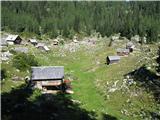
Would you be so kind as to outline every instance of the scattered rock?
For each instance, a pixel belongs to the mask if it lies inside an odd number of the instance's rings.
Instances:
[[[18,69],[15,70],[18,72],[20,72],[20,70]]]
[[[129,85],[129,86],[133,84],[134,84],[134,80],[132,79],[128,79],[127,81],[127,85]]]
[[[12,77],[12,80],[15,81],[19,81],[23,80],[23,78],[16,76]]]
[[[151,67],[147,67],[148,70],[151,70]]]
[[[71,99],[72,102],[77,104],[81,104],[82,103],[78,100]]]
[[[128,111],[126,109],[122,109],[121,112],[121,113],[125,115],[129,115]]]
[[[128,103],[131,103],[131,100],[129,99],[128,98],[126,102]]]
[[[6,61],[10,59],[13,54],[12,54],[8,51],[6,52],[2,52],[1,55],[1,59],[2,61]]]
[[[110,98],[109,94],[108,96],[107,94],[106,99],[109,100]]]
[[[118,88],[111,88],[107,91],[110,93],[111,91],[111,93],[116,91]]]

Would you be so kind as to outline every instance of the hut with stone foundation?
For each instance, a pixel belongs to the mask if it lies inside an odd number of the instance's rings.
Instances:
[[[42,67],[32,67],[31,70],[32,70],[31,75],[31,84],[36,88],[43,90],[43,91],[48,93],[51,92],[58,92],[63,91],[63,87],[64,75],[64,67],[62,66],[44,66]]]
[[[133,51],[135,47],[135,46],[132,42],[128,42],[126,45],[126,49],[129,49],[130,52],[134,52]]]

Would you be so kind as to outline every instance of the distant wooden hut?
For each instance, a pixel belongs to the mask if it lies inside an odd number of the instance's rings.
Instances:
[[[107,56],[106,61],[109,66],[109,64],[118,63],[120,59],[120,56]]]
[[[129,55],[130,52],[129,49],[125,49],[119,48],[117,50],[117,55],[120,56],[124,56]]]
[[[43,50],[47,52],[50,50],[44,43],[38,43],[36,46],[37,48]]]
[[[135,46],[132,42],[128,42],[126,45],[126,49],[129,49],[130,52],[134,52],[133,51],[135,47]]]
[[[6,40],[9,45],[17,44],[20,44],[22,40],[20,36],[18,35],[8,35],[8,38],[7,36]]]
[[[34,45],[34,46],[38,44],[38,43],[36,39],[31,39],[27,42],[29,42]]]
[[[48,92],[51,91],[49,92],[57,91],[61,91],[63,90],[63,86],[64,72],[64,67],[62,66],[45,66],[43,67],[32,67],[31,70],[32,68],[31,79],[31,84],[34,85],[35,88],[38,88],[47,92],[48,90]]]
[[[58,45],[59,44],[59,40],[58,39],[54,39],[56,40],[53,40],[53,45]]]

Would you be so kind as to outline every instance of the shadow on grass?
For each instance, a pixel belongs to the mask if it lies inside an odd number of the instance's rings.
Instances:
[[[103,120],[118,120],[116,117],[106,114],[103,114]]]
[[[160,120],[160,115],[154,112],[149,112],[153,120]]]
[[[136,69],[136,70],[125,75],[123,76],[129,75],[132,79],[133,77],[134,81],[138,82],[140,86],[144,87],[148,92],[152,92],[154,95],[155,100],[159,102],[160,102],[160,78],[154,73],[147,69],[145,65],[144,65],[138,69]]]
[[[85,110],[85,109],[80,108],[78,103],[73,102],[70,96],[69,95],[61,94],[53,95],[49,94],[41,95],[37,97],[32,101],[28,99],[32,94],[33,96],[33,91],[27,88],[26,85],[23,85],[18,88],[14,89],[9,93],[2,93],[1,96],[2,108],[1,106],[2,112],[2,119],[5,120],[95,120],[96,118],[96,116],[94,112],[90,112]]]

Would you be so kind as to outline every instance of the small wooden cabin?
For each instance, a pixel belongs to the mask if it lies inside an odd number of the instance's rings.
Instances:
[[[125,49],[119,48],[117,50],[117,55],[120,56],[125,56],[129,55],[130,52],[129,49]]]
[[[120,59],[120,56],[107,56],[106,61],[107,64],[110,65],[108,64],[118,63]]]
[[[29,42],[34,45],[34,46],[38,44],[38,43],[36,39],[31,39],[27,42]]]
[[[129,49],[130,52],[134,52],[133,51],[135,47],[135,46],[132,42],[128,42],[126,45],[126,49]]]
[[[48,52],[50,49],[43,43],[38,43],[36,46],[38,49]]]
[[[58,45],[59,44],[59,40],[58,39],[54,39],[56,40],[53,40],[53,45]]]
[[[19,35],[8,35],[8,38],[7,36],[6,40],[9,45],[17,44],[20,44],[22,40]]]
[[[31,70],[32,68],[31,79],[31,83],[35,86],[33,87],[38,88],[44,91],[62,91],[63,89],[64,72],[64,67],[62,66],[45,66],[43,67],[32,67]]]

